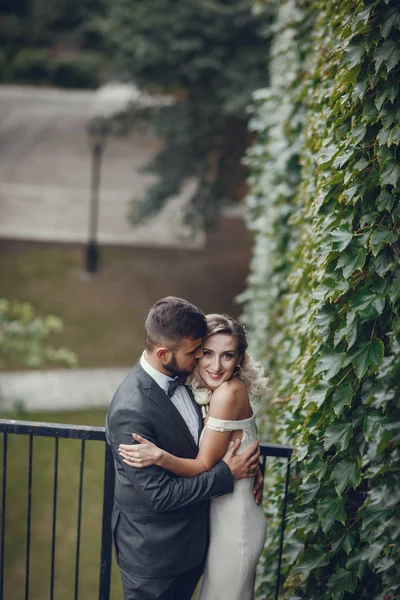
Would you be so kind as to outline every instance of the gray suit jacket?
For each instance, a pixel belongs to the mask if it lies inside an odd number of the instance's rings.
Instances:
[[[123,462],[117,451],[120,443],[130,444],[134,442],[132,432],[139,434],[176,456],[195,459],[198,449],[184,420],[169,398],[153,379],[137,363],[115,393],[106,420],[106,436],[113,453],[116,473],[116,482],[112,526],[117,561],[121,567],[133,575],[148,577],[162,577],[182,573],[193,568],[203,560],[208,546],[209,512],[209,498],[233,492],[233,479],[229,467],[221,460],[211,470],[191,478],[178,477],[156,466],[140,469],[130,467]],[[199,418],[199,432],[202,425],[200,408],[195,403]]]

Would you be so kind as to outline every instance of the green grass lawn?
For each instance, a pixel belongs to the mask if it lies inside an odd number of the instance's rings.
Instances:
[[[241,311],[233,299],[245,288],[250,252],[249,238],[242,221],[238,219],[225,219],[209,234],[205,250],[186,250],[101,247],[101,271],[95,278],[82,278],[83,248],[76,245],[0,241],[0,288],[2,296],[32,303],[40,315],[52,313],[63,318],[65,331],[50,341],[58,346],[64,346],[77,353],[80,367],[126,366],[132,364],[140,354],[143,344],[143,324],[149,308],[158,299],[167,295],[181,296],[197,304],[206,312],[226,312],[236,317]]]

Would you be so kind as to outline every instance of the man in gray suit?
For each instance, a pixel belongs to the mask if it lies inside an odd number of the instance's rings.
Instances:
[[[145,352],[114,395],[106,420],[106,436],[113,453],[116,472],[116,482],[112,526],[116,556],[121,572],[125,600],[190,600],[203,569],[208,543],[209,500],[213,497],[233,492],[233,480],[247,477],[258,465],[259,450],[255,445],[246,454],[236,455],[237,444],[209,471],[190,478],[179,477],[156,466],[140,469],[126,465],[118,453],[119,444],[135,443],[132,437],[133,432],[146,438],[172,454],[185,458],[195,458],[198,452],[198,443],[202,425],[201,411],[183,380],[194,371],[196,359],[200,357],[202,341],[206,334],[206,318],[198,308],[186,301],[175,297],[167,297],[157,302],[150,311],[145,324]]]

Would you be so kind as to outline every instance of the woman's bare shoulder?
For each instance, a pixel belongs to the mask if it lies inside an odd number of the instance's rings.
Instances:
[[[237,378],[234,378],[221,384],[212,394],[210,409],[210,416],[217,418],[229,420],[236,420],[240,419],[244,408],[248,405],[248,394],[241,381]]]

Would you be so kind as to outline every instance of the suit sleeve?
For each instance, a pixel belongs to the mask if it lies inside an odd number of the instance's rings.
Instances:
[[[125,465],[118,452],[119,443],[129,444],[133,443],[132,431],[157,444],[151,424],[145,416],[135,409],[122,407],[107,417],[107,439],[118,467],[122,467],[125,475],[146,504],[155,512],[164,513],[202,502],[233,491],[233,477],[228,465],[220,460],[211,470],[189,478],[177,477],[157,466],[152,466],[141,469]]]

